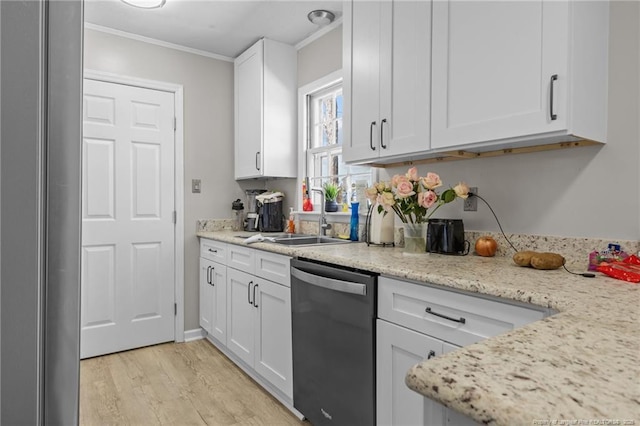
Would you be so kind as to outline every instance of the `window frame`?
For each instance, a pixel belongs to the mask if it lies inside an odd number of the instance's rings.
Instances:
[[[297,211],[302,211],[302,181],[307,174],[309,161],[309,155],[317,152],[320,148],[309,148],[309,126],[306,120],[310,110],[309,99],[309,95],[315,94],[338,84],[342,84],[343,90],[343,100],[345,95],[342,70],[338,70],[305,85],[298,89],[298,174],[299,178],[296,187],[296,198],[295,207]],[[375,182],[377,174],[374,168],[370,168],[370,182]],[[321,207],[317,201],[313,203],[314,212],[319,213]],[[346,111],[343,111],[343,121],[345,116]],[[343,135],[343,143],[345,140],[346,135]],[[338,147],[338,144],[333,147]]]

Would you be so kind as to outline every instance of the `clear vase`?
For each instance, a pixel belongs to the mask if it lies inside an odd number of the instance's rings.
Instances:
[[[426,244],[427,222],[423,223],[404,223],[404,252],[409,253],[426,253]]]

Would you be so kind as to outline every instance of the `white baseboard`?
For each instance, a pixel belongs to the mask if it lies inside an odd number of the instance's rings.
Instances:
[[[201,328],[196,328],[198,329],[189,330],[185,330],[184,333],[184,341],[187,342],[198,340],[205,338],[207,334],[205,330]]]

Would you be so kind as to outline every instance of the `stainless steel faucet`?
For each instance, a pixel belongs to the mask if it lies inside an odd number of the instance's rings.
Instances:
[[[319,229],[319,236],[326,236],[326,230],[332,229],[332,225],[327,223],[326,219],[325,208],[325,204],[326,200],[325,193],[324,189],[320,187],[314,187],[310,190],[318,192],[321,194],[322,199],[320,207]]]

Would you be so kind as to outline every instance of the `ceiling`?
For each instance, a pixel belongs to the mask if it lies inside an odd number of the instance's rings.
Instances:
[[[165,6],[159,9],[141,9],[126,5],[119,0],[85,0],[85,22],[190,48],[225,57],[234,58],[259,39],[264,37],[289,44],[295,45],[322,29],[308,21],[307,15],[311,10],[324,9],[333,12],[338,20],[342,15],[342,1],[287,0],[166,0]]]

